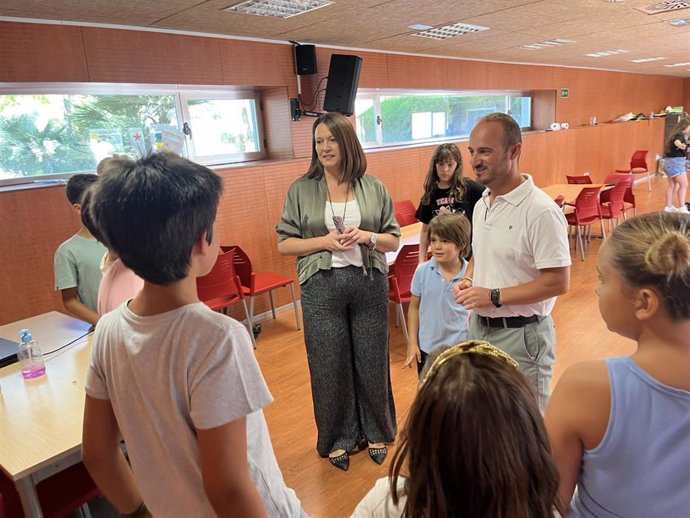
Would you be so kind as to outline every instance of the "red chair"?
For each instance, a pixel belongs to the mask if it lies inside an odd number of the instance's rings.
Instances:
[[[235,272],[233,260],[235,253],[234,249],[219,254],[216,262],[211,271],[206,275],[196,279],[198,298],[214,311],[227,312],[227,307],[237,302],[241,302],[246,316],[247,326],[252,343],[256,348],[256,344],[253,333],[251,317],[244,298],[241,284]]]
[[[569,225],[576,227],[576,251],[579,245],[582,261],[584,261],[584,246],[582,236],[582,232],[586,227],[590,227],[595,223],[599,222],[601,225],[602,238],[606,238],[603,222],[599,197],[600,187],[584,187],[576,199],[573,212],[566,214],[566,219]]]
[[[570,176],[566,175],[567,184],[591,184],[593,183],[591,178],[589,175],[575,176]]]
[[[79,462],[39,482],[36,486],[37,493],[43,514],[45,518],[65,518],[71,516],[74,511],[86,505],[88,501],[103,496],[90,476],[83,463]],[[3,509],[8,518],[20,518],[24,517],[20,499],[12,480],[0,472],[0,518],[3,518]]]
[[[612,223],[615,221],[617,225],[619,217],[625,216],[624,211],[624,196],[628,187],[625,182],[618,182],[613,188],[600,192],[600,202],[602,218],[607,220]]]
[[[393,273],[388,277],[389,283],[389,301],[396,304],[397,316],[396,320],[402,323],[403,332],[406,342],[409,340],[406,324],[403,303],[409,303],[411,299],[411,284],[414,273],[419,263],[419,244],[413,244],[411,245],[404,245],[399,251],[394,263]]]
[[[558,196],[554,198],[554,201],[558,207],[562,208],[565,202],[565,196],[563,195],[558,195]]]
[[[394,202],[394,209],[395,217],[400,227],[401,227],[413,224],[417,222],[416,215],[416,209],[412,201],[408,200],[398,202]]]
[[[276,319],[275,305],[272,293],[272,290],[283,287],[290,287],[297,329],[301,329],[298,307],[296,301],[295,288],[293,279],[278,274],[273,272],[254,272],[250,259],[246,253],[238,246],[220,246],[223,251],[235,250],[233,259],[235,271],[240,281],[244,296],[249,298],[249,315],[252,322],[254,321],[254,300],[256,296],[266,293],[268,293],[270,301],[273,319]]]
[[[627,174],[610,174],[605,178],[604,183],[607,184],[617,184],[620,182],[624,182],[627,187],[624,194],[623,201],[624,203],[623,214],[624,220],[627,217],[626,210],[633,209],[633,215],[636,215],[636,209],[635,198],[633,190],[634,176]],[[606,201],[607,191],[603,191],[600,196],[602,204]]]
[[[616,169],[616,173],[633,174],[631,175],[640,174],[646,174],[647,178],[649,191],[651,191],[651,180],[649,171],[646,160],[648,150],[636,150],[632,156],[629,169]]]

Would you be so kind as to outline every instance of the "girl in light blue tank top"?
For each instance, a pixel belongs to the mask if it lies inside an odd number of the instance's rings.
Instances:
[[[690,518],[690,216],[678,213],[657,212],[632,218],[618,227],[600,249],[597,268],[599,275],[598,295],[600,312],[610,330],[637,342],[637,350],[631,356],[575,365],[564,373],[546,410],[546,423],[560,476],[559,510],[568,517],[617,518]]]

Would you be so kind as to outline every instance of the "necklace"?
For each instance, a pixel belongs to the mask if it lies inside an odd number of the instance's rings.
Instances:
[[[330,190],[328,186],[328,182],[326,180],[327,186],[327,195],[329,203],[331,209],[333,222],[337,231],[341,234],[345,232],[345,220],[350,189],[350,185],[348,181],[347,187],[346,198],[342,217],[338,216],[335,214],[330,194]]]

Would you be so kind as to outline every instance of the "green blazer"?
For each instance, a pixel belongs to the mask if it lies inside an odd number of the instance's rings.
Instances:
[[[323,236],[329,234],[324,221],[324,216],[327,199],[327,186],[325,178],[313,179],[302,176],[295,181],[288,190],[281,219],[276,226],[279,242],[292,237],[304,239]],[[400,229],[395,217],[393,203],[387,190],[381,181],[374,177],[366,174],[353,183],[353,191],[361,216],[360,229],[372,232],[389,234],[400,237]],[[332,252],[323,249],[310,255],[296,258],[299,283],[303,284],[315,273],[319,270],[332,268]],[[389,272],[385,254],[360,244],[365,276],[372,266],[383,273]]]

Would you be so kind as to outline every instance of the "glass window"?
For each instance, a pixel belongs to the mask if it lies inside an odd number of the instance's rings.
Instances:
[[[479,118],[488,113],[497,112],[509,113],[514,116],[522,128],[531,128],[531,96],[521,93],[465,92],[402,93],[390,92],[371,92],[363,91],[357,98],[355,105],[357,133],[364,147],[395,145],[418,142],[467,137]]]
[[[190,154],[196,157],[198,161],[215,164],[260,158],[261,148],[261,140],[256,115],[257,103],[256,99],[225,99],[193,98],[189,96],[184,96],[187,114],[188,128],[187,134],[190,147]]]
[[[262,158],[264,152],[257,98],[254,94],[237,92],[204,94],[189,90],[141,85],[81,85],[69,84],[39,85],[12,85],[0,86],[0,183],[27,177],[34,179],[51,175],[65,175],[78,172],[93,172],[101,159],[114,154],[126,154],[137,158],[155,150],[170,150],[203,164],[216,164]]]
[[[376,111],[374,106],[375,98],[366,98],[358,96],[355,101],[356,133],[362,145],[369,144],[376,145],[379,138],[377,135],[378,129]]]

